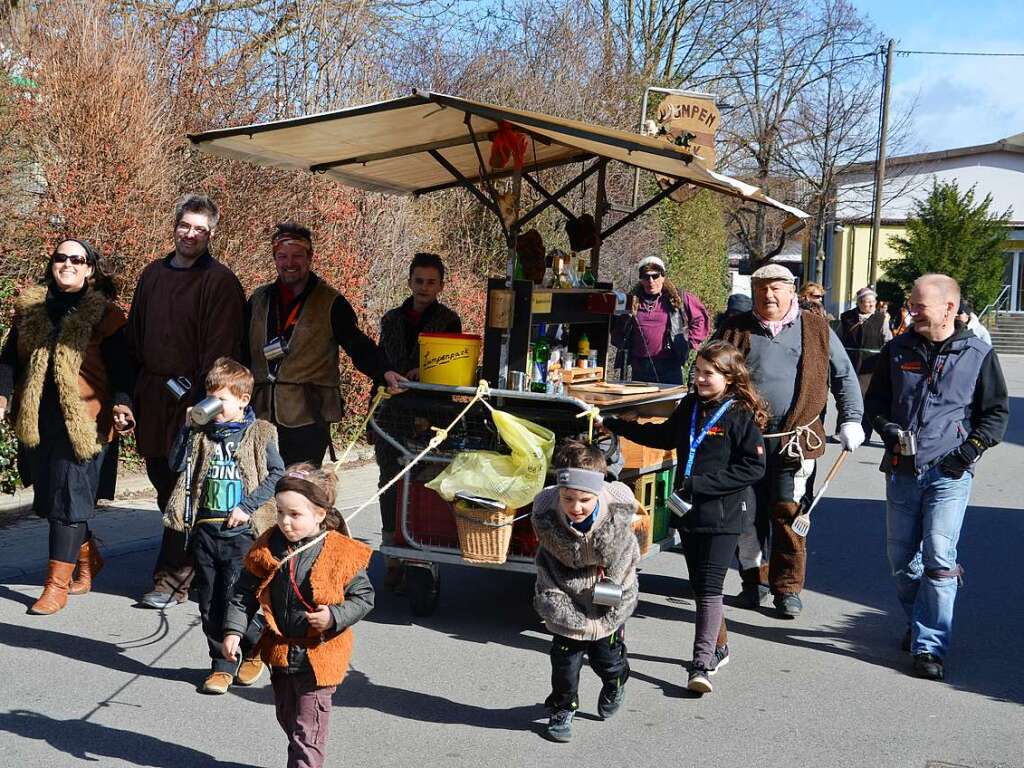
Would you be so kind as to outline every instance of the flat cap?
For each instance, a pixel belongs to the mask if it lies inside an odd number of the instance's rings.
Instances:
[[[784,280],[791,282],[795,282],[795,277],[789,269],[780,264],[775,263],[771,263],[761,267],[751,275],[751,280],[768,281]]]

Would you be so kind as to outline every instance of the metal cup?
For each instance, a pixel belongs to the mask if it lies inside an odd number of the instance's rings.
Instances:
[[[508,375],[509,381],[509,389],[517,391],[526,391],[527,387],[526,374],[521,371],[510,371]]]
[[[180,400],[191,390],[192,386],[191,381],[186,377],[183,376],[174,378],[173,377],[166,380],[165,385],[168,390],[173,394],[176,400]]]
[[[900,449],[901,456],[915,456],[917,452],[916,436],[911,430],[900,430],[898,434],[898,438]]]
[[[619,606],[622,602],[623,598],[623,591],[622,586],[603,576],[594,586],[592,602],[596,605],[615,607]]]
[[[287,340],[281,337],[277,337],[266,344],[263,348],[263,352],[265,359],[269,362],[280,359],[286,355],[289,350]]]
[[[205,398],[192,407],[190,414],[193,423],[199,426],[204,426],[210,423],[223,409],[223,402],[218,398],[210,396]]]
[[[680,517],[685,516],[692,508],[692,503],[688,502],[680,496],[677,492],[673,492],[668,499],[667,505],[672,513]]]

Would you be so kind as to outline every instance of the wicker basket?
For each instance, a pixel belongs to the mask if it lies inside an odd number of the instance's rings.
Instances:
[[[506,562],[512,535],[514,516],[514,510],[498,510],[475,506],[462,501],[457,501],[452,504],[463,558],[468,563],[478,563],[501,564]]]

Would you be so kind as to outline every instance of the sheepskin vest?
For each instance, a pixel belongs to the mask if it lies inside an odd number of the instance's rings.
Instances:
[[[798,380],[796,402],[787,414],[779,431],[783,433],[792,431],[798,426],[808,425],[818,439],[816,448],[809,447],[807,434],[803,431],[800,436],[800,445],[806,459],[817,458],[825,454],[826,434],[821,420],[827,401],[830,366],[829,355],[829,326],[826,318],[808,311],[801,311],[799,315],[801,324],[801,353],[799,366],[792,372]],[[761,333],[761,327],[753,312],[746,312],[726,319],[717,336],[732,344],[747,356],[750,351],[752,333]]]
[[[288,668],[288,648],[298,640],[307,646],[307,657],[319,687],[339,685],[346,675],[353,647],[353,635],[351,627],[329,637],[330,633],[322,634],[310,627],[305,639],[288,638],[281,635],[278,621],[273,612],[269,586],[279,571],[280,561],[272,555],[268,543],[273,531],[267,531],[259,537],[245,558],[244,567],[261,581],[256,592],[267,626],[259,644],[261,658],[272,668]],[[309,576],[314,605],[335,605],[343,602],[347,584],[359,571],[367,569],[372,551],[370,547],[332,530],[327,535]]]
[[[256,289],[251,299],[250,352],[255,385],[253,404],[257,416],[287,427],[301,427],[320,421],[331,423],[341,421],[344,407],[340,392],[339,347],[332,332],[331,309],[339,293],[319,278],[303,304],[289,340],[289,350],[278,368],[276,382],[271,382],[269,367],[262,348],[267,342],[268,324],[267,319],[273,303],[274,283],[263,285]]]
[[[536,557],[537,574],[534,607],[550,632],[577,640],[592,641],[606,637],[618,629],[634,611],[638,600],[638,583],[636,570],[640,557],[639,543],[632,527],[638,504],[631,490],[621,482],[607,483],[601,495],[598,516],[590,530],[586,534],[572,528],[559,506],[558,487],[546,488],[539,493],[533,503],[532,521],[540,543]],[[593,590],[602,573],[623,588],[623,599],[618,607],[593,605]]]
[[[277,441],[277,430],[273,424],[257,419],[239,441],[235,459],[241,475],[244,493],[249,494],[265,479],[269,472],[266,462],[266,454],[268,443]],[[191,496],[195,505],[202,497],[203,484],[216,451],[213,443],[204,432],[196,430],[191,436],[191,460],[193,464]],[[186,480],[186,472],[181,472],[178,478],[168,502],[163,517],[164,526],[179,531],[184,531],[184,520]],[[251,523],[258,536],[276,524],[276,501],[272,498],[256,510]]]
[[[30,448],[40,445],[39,412],[46,376],[51,360],[60,406],[74,453],[79,462],[91,459],[113,438],[112,401],[111,386],[101,351],[101,343],[127,323],[127,319],[123,311],[100,292],[87,288],[77,307],[63,319],[59,333],[54,340],[55,328],[47,313],[45,302],[47,289],[44,285],[25,289],[15,302],[18,337],[18,353],[23,373],[17,387],[18,399],[15,429],[19,441]]]

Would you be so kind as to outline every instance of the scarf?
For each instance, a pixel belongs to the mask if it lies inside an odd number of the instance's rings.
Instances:
[[[84,286],[80,290],[72,292],[61,291],[52,284],[48,287],[45,299],[45,305],[48,317],[55,326],[59,326],[65,317],[71,312],[76,310],[82,298],[88,291],[88,287]]]
[[[795,322],[800,312],[799,302],[794,298],[789,309],[784,317],[778,321],[774,321],[766,319],[757,311],[756,306],[753,311],[754,315],[758,321],[769,333],[773,338],[779,334],[783,329]]]
[[[219,442],[223,441],[235,432],[245,430],[255,422],[255,413],[252,406],[246,406],[242,421],[230,422],[212,422],[207,429],[207,433],[210,439]]]

